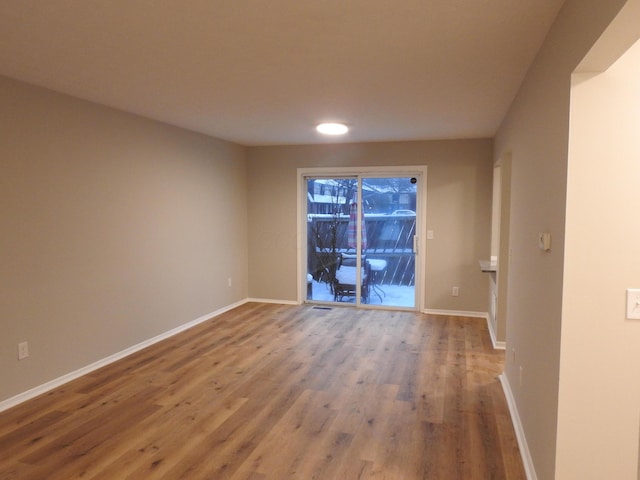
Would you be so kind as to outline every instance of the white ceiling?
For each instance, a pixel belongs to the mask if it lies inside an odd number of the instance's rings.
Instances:
[[[246,145],[318,143],[327,141],[313,130],[320,121],[342,121],[352,127],[344,142],[493,137],[525,74],[564,0],[20,0],[0,0],[0,74],[137,114]]]

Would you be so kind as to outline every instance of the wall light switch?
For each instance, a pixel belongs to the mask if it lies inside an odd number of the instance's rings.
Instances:
[[[626,319],[636,319],[640,320],[640,289],[627,289],[627,298]]]
[[[551,234],[546,232],[544,233],[540,233],[539,236],[539,248],[544,251],[546,252],[550,251],[551,247]]]
[[[430,240],[434,239],[434,231],[432,230],[427,230],[427,239]]]

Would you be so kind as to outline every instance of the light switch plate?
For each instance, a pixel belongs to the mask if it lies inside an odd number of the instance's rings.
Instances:
[[[640,289],[627,289],[627,298],[626,319],[636,319],[640,320]]]
[[[543,233],[539,233],[539,248],[545,252],[549,252],[551,249],[551,234],[547,232]]]

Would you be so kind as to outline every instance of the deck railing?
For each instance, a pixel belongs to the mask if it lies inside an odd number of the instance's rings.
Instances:
[[[384,259],[388,265],[376,281],[380,284],[413,286],[415,282],[415,260],[413,252],[413,242],[416,226],[416,217],[407,215],[366,214],[364,219],[368,243],[362,253],[369,259]],[[343,253],[355,253],[355,249],[348,246],[348,229],[349,217],[345,215],[309,215],[307,226],[308,252],[308,270],[317,281],[330,281],[334,277],[337,258]]]

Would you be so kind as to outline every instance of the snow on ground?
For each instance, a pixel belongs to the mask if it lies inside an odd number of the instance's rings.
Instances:
[[[375,285],[371,290],[368,304],[373,305],[377,305],[414,308],[415,304],[415,288],[411,286],[383,285]],[[329,284],[312,281],[312,296],[311,300],[326,302],[333,302],[334,298],[331,292]],[[355,297],[349,297],[338,303],[355,303]]]

